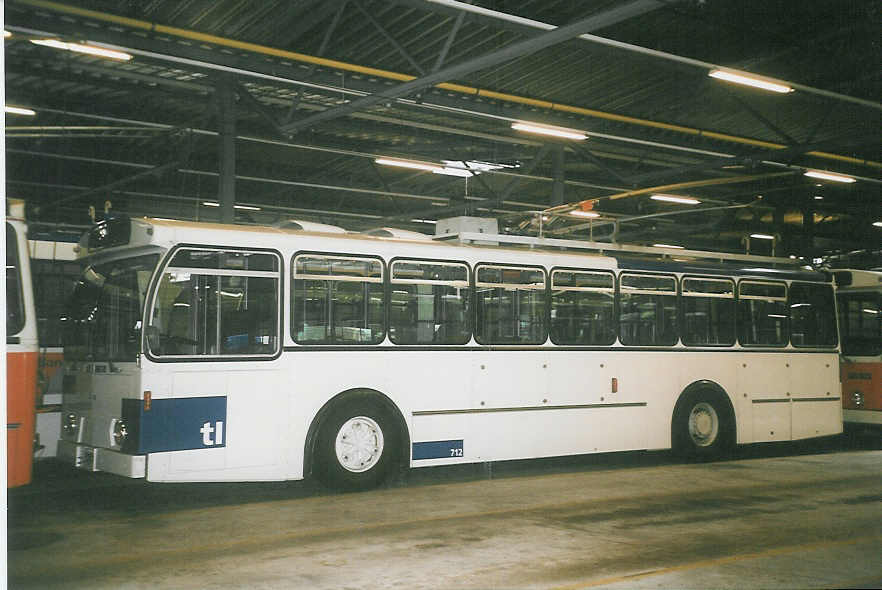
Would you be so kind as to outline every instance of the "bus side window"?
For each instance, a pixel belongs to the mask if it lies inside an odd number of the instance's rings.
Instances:
[[[389,332],[391,341],[396,344],[466,344],[472,335],[469,326],[470,295],[467,265],[461,263],[396,260],[391,263],[390,323]]]
[[[302,254],[295,256],[292,264],[293,270],[292,324],[294,341],[300,344],[378,344],[384,339],[385,333],[383,322],[384,308],[383,264],[379,258],[337,256],[317,254]]]
[[[619,301],[620,305],[620,339],[623,345],[674,346],[677,342],[677,303],[676,278],[669,276],[623,273],[620,277]]]
[[[177,253],[161,278],[151,315],[148,343],[153,354],[159,356],[194,356],[273,355],[279,350],[279,264],[277,255],[266,253],[186,249]]]
[[[479,265],[476,269],[475,291],[476,321],[475,337],[480,344],[540,344],[546,341],[546,305],[545,270],[537,268],[527,268],[487,265]]]
[[[796,347],[819,346],[835,346],[837,342],[836,323],[834,308],[834,298],[832,285],[826,284],[799,283],[795,282],[790,285],[789,298],[791,342]]]
[[[682,283],[682,296],[683,328],[682,339],[684,344],[692,346],[711,345],[733,345],[735,341],[735,286],[734,281],[727,279],[697,278],[683,278]]]
[[[569,270],[552,270],[551,282],[550,338],[556,345],[609,345],[616,341],[614,293],[614,275],[609,272],[593,272]]]
[[[739,342],[743,345],[787,346],[788,338],[787,286],[783,283],[741,280],[739,284],[738,311],[738,332]]]

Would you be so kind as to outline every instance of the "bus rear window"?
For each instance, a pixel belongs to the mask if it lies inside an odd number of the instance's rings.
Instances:
[[[797,347],[822,347],[836,346],[837,338],[834,298],[832,286],[828,284],[794,283],[790,285],[789,294],[791,344]]]

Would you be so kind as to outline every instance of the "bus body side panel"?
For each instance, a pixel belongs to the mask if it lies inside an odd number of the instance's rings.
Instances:
[[[15,350],[23,347],[10,345],[6,356],[7,370],[7,435],[8,487],[20,486],[30,483],[32,472],[32,461],[35,424],[35,397],[37,377],[37,352]]]
[[[841,398],[839,379],[838,358],[837,353],[788,354],[790,381],[788,391],[791,395],[792,414],[791,439],[796,440],[842,433]]]
[[[863,361],[852,362],[844,360],[841,366],[841,371],[843,402],[843,413],[845,422],[849,423],[882,425],[882,361],[863,362]]]
[[[154,430],[140,433],[143,452],[147,453],[147,480],[156,482],[241,481],[271,481],[288,479],[287,458],[291,440],[288,418],[292,393],[291,384],[296,382],[296,374],[282,369],[282,360],[271,361],[152,363],[144,359],[144,388],[151,392],[151,410],[141,412],[142,428]]]

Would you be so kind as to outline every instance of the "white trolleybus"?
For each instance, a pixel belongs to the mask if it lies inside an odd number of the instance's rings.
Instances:
[[[713,456],[736,444],[803,439],[842,432],[837,333],[831,276],[811,271],[713,263],[631,259],[579,252],[581,242],[473,233],[485,243],[443,242],[413,232],[383,231],[388,236],[348,234],[330,225],[315,231],[119,218],[97,226],[82,242],[87,265],[67,311],[62,437],[57,454],[81,468],[156,481],[231,481],[299,479],[313,475],[334,486],[356,488],[376,485],[398,468],[672,447],[694,455]],[[508,240],[558,246],[557,250],[499,244]]]
[[[838,270],[834,272],[836,278],[840,328],[842,343],[841,374],[843,397],[843,416],[846,426],[855,430],[868,428],[882,429],[882,272],[865,270]]]

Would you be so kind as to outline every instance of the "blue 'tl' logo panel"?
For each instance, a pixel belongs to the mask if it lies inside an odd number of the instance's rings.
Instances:
[[[145,409],[143,401],[134,399],[124,399],[122,411],[123,417],[129,429],[129,436],[123,447],[124,452],[136,454],[170,451],[225,447],[227,438],[226,425],[227,398],[223,396],[161,399],[151,400],[150,409]]]

